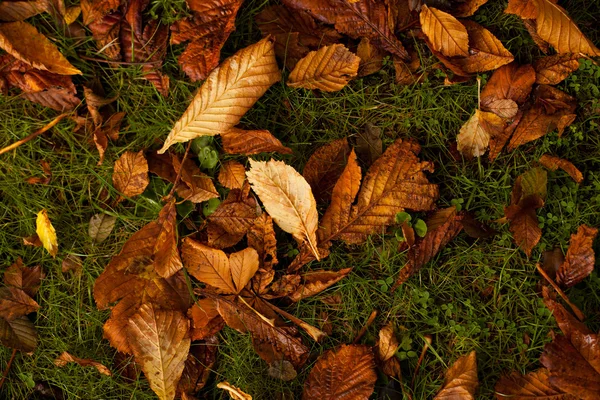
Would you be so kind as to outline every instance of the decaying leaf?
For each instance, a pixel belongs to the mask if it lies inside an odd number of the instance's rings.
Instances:
[[[372,44],[368,38],[362,38],[357,48],[357,55],[360,60],[358,75],[360,78],[378,72],[383,66],[383,61],[385,54],[382,50]]]
[[[115,163],[112,178],[114,187],[125,196],[132,197],[143,193],[149,183],[148,170],[148,164],[145,158],[142,150],[136,153],[128,151],[124,153]]]
[[[244,166],[238,162],[234,161],[228,161],[223,163],[219,171],[218,180],[221,185],[230,189],[241,189],[245,180],[245,175],[246,171]]]
[[[294,291],[287,296],[292,302],[297,302],[305,298],[310,297],[325,290],[341,280],[349,274],[352,270],[352,268],[346,268],[338,271],[312,271],[303,275],[301,283]]]
[[[466,20],[461,22],[465,27],[469,36],[469,45],[470,51],[468,57],[455,59],[451,61],[467,74],[486,71],[490,70],[494,70],[513,61],[514,57],[491,32],[473,21]]]
[[[316,208],[316,203],[309,184],[295,169],[280,161],[273,160],[266,162],[262,162],[250,160],[251,169],[247,172],[247,177],[252,186],[253,191],[258,195],[266,210],[276,223],[285,231],[292,234],[297,241],[306,243],[316,258],[320,258],[317,248],[316,232],[318,225],[318,216]]]
[[[245,130],[236,128],[232,128],[226,132],[221,133],[223,149],[226,153],[233,154],[253,155],[263,152],[278,152],[282,154],[291,154],[292,150],[285,146],[267,130]]]
[[[377,356],[379,361],[384,362],[395,356],[396,352],[400,346],[399,342],[397,340],[394,332],[394,328],[392,324],[386,324],[379,332],[379,339],[377,345]]]
[[[538,59],[534,64],[534,66],[536,73],[536,83],[541,84],[556,85],[565,79],[573,72],[579,68],[579,63],[578,59],[582,56],[578,54],[568,53],[562,53]]]
[[[27,294],[24,290],[14,287],[2,287],[0,290],[0,317],[8,321],[10,321],[38,310],[39,306],[37,302]]]
[[[176,188],[177,194],[185,199],[194,203],[199,203],[214,198],[218,198],[219,195],[210,177],[200,171],[200,170],[196,163],[189,158],[184,160],[183,165],[180,161],[178,156],[172,153],[172,164],[175,171],[181,171],[181,181]]]
[[[234,386],[229,383],[225,381],[217,384],[217,388],[222,389],[228,392],[228,393],[233,400],[252,400],[252,396],[244,392],[240,389],[238,387]]]
[[[113,229],[117,219],[117,217],[113,216],[104,213],[94,214],[90,220],[88,229],[88,233],[92,241],[97,244],[101,243],[108,238]]]
[[[377,379],[373,352],[371,348],[363,345],[343,345],[335,349],[326,351],[316,362],[305,383],[302,399],[307,400],[337,399],[342,400],[367,400],[373,392],[375,383]]]
[[[16,288],[24,291],[29,297],[34,297],[40,287],[41,281],[45,276],[45,275],[40,266],[30,267],[25,266],[20,258],[4,271],[4,282],[7,286]]]
[[[208,218],[210,222],[218,225],[227,233],[233,235],[244,235],[254,223],[257,218],[262,212],[253,196],[249,196],[247,191],[244,195],[244,190],[232,189],[229,193],[227,197]]]
[[[555,171],[560,168],[561,169],[568,173],[575,182],[580,183],[583,181],[583,175],[570,161],[546,154],[545,154],[540,157],[539,162],[545,167],[553,171]]]
[[[48,216],[47,211],[44,209],[37,214],[36,223],[36,232],[41,242],[44,247],[52,257],[55,257],[58,251],[58,245],[56,232]]]
[[[79,256],[71,254],[69,254],[63,260],[61,264],[61,273],[65,273],[73,271],[75,275],[80,276],[82,272],[83,262]]]
[[[76,363],[83,367],[90,366],[94,368],[99,372],[104,375],[108,376],[112,376],[112,374],[108,368],[102,364],[98,362],[91,359],[84,359],[76,357],[65,351],[58,357],[54,360],[54,364],[59,367],[63,367],[71,362]]]
[[[370,167],[376,159],[380,157],[383,152],[382,129],[370,123],[367,123],[362,130],[358,133],[356,143],[356,152],[359,158],[366,167]]]
[[[461,128],[459,135],[457,137],[458,149],[466,158],[477,157],[483,155],[489,146],[490,138],[501,135],[505,127],[504,121],[496,113],[481,111],[477,109],[473,115]]]
[[[290,74],[287,84],[292,87],[299,87],[309,89],[318,89],[329,92],[339,91],[348,84],[349,80],[353,78],[357,75],[360,61],[360,58],[355,55],[344,46],[340,44],[334,44],[334,45],[322,47],[317,51],[310,52],[298,62]]]
[[[472,351],[469,355],[463,356],[456,360],[454,364],[446,371],[444,383],[442,388],[433,399],[442,400],[462,399],[467,400],[475,399],[475,394],[479,384],[477,376],[477,369],[476,352]]]
[[[467,57],[469,54],[469,37],[466,27],[453,16],[440,10],[423,5],[421,8],[420,19],[422,30],[429,40],[434,50],[438,51],[447,57],[462,56]]]
[[[564,262],[560,266],[556,275],[557,279],[557,283],[570,287],[575,285],[583,280],[593,271],[595,262],[595,255],[592,246],[598,232],[597,228],[590,227],[586,225],[581,225],[578,229],[577,233],[571,235],[569,247],[566,254]]]
[[[569,395],[551,385],[549,379],[549,370],[542,368],[538,370],[524,375],[522,375],[514,370],[510,375],[501,377],[495,387],[495,391],[498,398],[529,399],[537,399],[542,400],[546,399],[567,400],[577,400],[579,397]]]
[[[239,51],[233,56],[224,61],[219,67],[213,70],[201,87],[188,108],[180,119],[173,127],[158,154],[164,153],[173,143],[186,142],[197,137],[218,135],[228,131],[238,123],[241,117],[266,91],[271,85],[279,80],[281,76],[275,58],[272,38],[267,38]]]
[[[496,101],[508,99],[513,101],[521,106],[528,98],[536,79],[536,74],[534,68],[529,64],[520,66],[516,63],[512,63],[501,67],[494,72],[481,92],[481,105],[484,110],[493,111],[487,108]]]
[[[331,142],[317,149],[311,156],[305,165],[302,174],[311,187],[314,195],[318,202],[330,200],[332,190],[343,171],[350,151],[350,147],[346,138],[342,138]]]

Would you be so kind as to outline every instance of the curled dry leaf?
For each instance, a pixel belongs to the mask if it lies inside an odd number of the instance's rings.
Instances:
[[[158,153],[163,154],[173,143],[186,142],[197,137],[218,135],[228,131],[236,125],[242,116],[266,91],[271,85],[279,80],[281,75],[276,63],[272,39],[266,38],[238,52],[226,60],[218,68],[214,69],[201,87],[188,108],[180,119],[174,126]],[[213,117],[218,114],[218,118]]]
[[[25,315],[11,320],[7,320],[3,318],[0,318],[0,341],[4,346],[26,352],[31,352],[37,347],[37,334],[35,326]]]
[[[577,400],[579,397],[569,395],[551,385],[549,378],[549,370],[542,368],[538,370],[524,375],[514,371],[510,375],[501,377],[496,384],[495,391],[497,398],[528,399],[537,399]]]
[[[102,364],[98,362],[91,359],[84,359],[76,357],[65,351],[58,357],[54,360],[54,364],[59,367],[63,367],[71,362],[76,363],[83,367],[89,366],[95,368],[99,372],[104,375],[108,376],[112,376],[112,374],[108,368]]]
[[[585,225],[581,225],[578,229],[577,233],[571,235],[569,247],[566,254],[564,262],[560,266],[556,275],[558,284],[562,284],[568,287],[573,286],[580,282],[588,276],[593,271],[595,263],[595,254],[592,245],[598,233],[598,229]]]
[[[222,389],[228,392],[228,393],[233,400],[252,400],[252,396],[244,392],[239,388],[235,386],[232,385],[226,381],[217,384],[217,388]]]
[[[322,47],[317,51],[310,52],[298,62],[290,74],[287,84],[292,87],[299,87],[309,89],[318,89],[329,92],[339,91],[348,84],[349,81],[357,75],[360,59],[341,44],[334,44],[334,45]]]
[[[476,352],[472,351],[469,355],[463,356],[456,360],[454,364],[446,371],[444,383],[442,388],[433,399],[440,400],[446,400],[459,399],[470,400],[475,399],[475,394],[479,384],[477,376],[477,369]]]
[[[132,197],[143,193],[149,183],[148,170],[148,164],[145,158],[142,150],[136,153],[127,151],[115,162],[112,178],[113,184],[116,189],[124,195],[128,197]]]
[[[193,341],[205,339],[216,334],[224,327],[225,323],[218,312],[215,301],[209,298],[199,300],[188,310],[187,314],[190,320],[191,324],[190,336]]]
[[[41,281],[45,276],[45,275],[40,266],[30,267],[25,266],[20,258],[4,271],[4,283],[8,286],[22,290],[31,297],[34,297],[40,287]]]
[[[320,258],[317,248],[317,241],[316,232],[318,225],[318,214],[316,208],[316,203],[309,184],[295,169],[280,161],[273,160],[266,162],[250,160],[251,168],[246,174],[254,192],[258,195],[266,210],[276,223],[285,231],[292,234],[297,241],[306,243],[316,258]]]
[[[579,68],[579,63],[578,59],[582,56],[578,54],[568,53],[564,53],[540,58],[533,64],[536,72],[536,83],[541,84],[555,85],[561,82],[569,76],[573,72]]]
[[[254,223],[256,219],[262,212],[253,196],[244,196],[242,192],[238,189],[232,189],[229,193],[227,197],[207,219],[212,223],[216,224],[226,232],[231,235],[244,235]]]
[[[317,201],[324,202],[331,200],[331,193],[337,181],[344,170],[350,151],[350,147],[346,138],[330,142],[316,150],[311,156],[305,165],[302,174],[311,187]]]
[[[218,179],[219,183],[223,186],[230,189],[241,189],[245,180],[245,167],[237,161],[228,161],[223,163],[221,167],[219,172]]]
[[[175,171],[181,171],[181,181],[176,188],[177,194],[185,199],[194,203],[199,203],[214,198],[218,198],[219,195],[210,177],[200,171],[195,162],[190,159],[185,159],[182,165],[177,155],[173,154],[172,157],[172,164]]]
[[[245,130],[236,128],[232,128],[226,132],[221,133],[222,144],[224,152],[230,154],[238,154],[249,155],[258,154],[264,152],[278,152],[282,154],[292,154],[292,150],[285,146],[267,130]]]
[[[352,270],[352,268],[346,268],[336,271],[312,271],[303,275],[302,276],[302,282],[292,293],[286,296],[292,301],[296,302],[322,292],[323,291],[341,280],[349,274]]]
[[[94,214],[90,220],[88,229],[88,233],[92,241],[97,244],[101,243],[108,238],[114,227],[117,219],[117,217],[113,216],[104,213]]]
[[[420,16],[421,28],[429,40],[434,50],[439,52],[448,57],[460,56],[469,57],[469,37],[466,27],[453,16],[440,10],[423,5],[421,8]]]
[[[370,347],[362,345],[343,345],[332,350],[328,350],[320,356],[310,373],[305,383],[302,396],[303,400],[337,399],[342,400],[367,400],[373,392],[375,383],[377,379],[373,352]]]
[[[580,183],[583,181],[583,175],[570,161],[546,154],[545,154],[540,157],[539,162],[545,167],[553,171],[555,171],[560,168],[561,169],[568,173],[575,182]]]
[[[476,110],[473,115],[461,128],[457,137],[458,149],[466,158],[478,157],[484,154],[489,145],[490,138],[501,135],[505,127],[504,120],[494,113]]]
[[[43,246],[48,252],[52,257],[55,257],[58,251],[58,245],[56,232],[48,216],[47,211],[44,209],[37,214],[36,223],[36,232]]]

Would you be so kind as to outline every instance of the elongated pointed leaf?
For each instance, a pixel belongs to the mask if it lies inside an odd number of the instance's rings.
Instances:
[[[423,5],[420,14],[420,21],[423,32],[428,38],[434,49],[449,57],[460,56],[469,56],[469,36],[464,25],[459,22],[456,18],[449,14],[435,8]]]

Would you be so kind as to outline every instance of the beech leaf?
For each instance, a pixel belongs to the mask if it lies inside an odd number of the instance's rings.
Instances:
[[[420,16],[421,28],[429,40],[434,50],[438,51],[444,55],[449,57],[460,56],[469,56],[469,37],[466,27],[454,17],[447,13],[437,9],[423,5],[421,8]]]
[[[350,147],[346,138],[342,138],[331,142],[317,149],[310,157],[304,167],[302,174],[310,185],[317,201],[329,201],[331,198],[331,193],[337,181],[344,170],[350,151]]]
[[[31,352],[37,347],[37,334],[35,326],[26,316],[21,316],[12,320],[8,320],[4,318],[0,318],[0,343],[7,347],[27,352]]]
[[[117,217],[109,215],[104,213],[96,214],[90,219],[88,233],[93,242],[98,244],[101,243],[108,238],[113,229],[117,219]]]
[[[538,59],[534,64],[534,66],[536,73],[536,83],[541,84],[555,85],[561,82],[569,76],[573,72],[579,68],[579,63],[578,59],[582,56],[576,53],[562,53]]]
[[[258,154],[264,152],[278,152],[282,154],[292,154],[292,150],[285,146],[267,130],[246,130],[233,128],[221,134],[223,149],[227,154],[238,154],[249,155]]]
[[[510,375],[501,377],[495,387],[495,391],[498,398],[528,399],[545,400],[576,400],[579,398],[567,394],[551,385],[549,379],[549,370],[543,368],[525,375],[513,371]]]
[[[459,135],[457,136],[458,150],[465,156],[469,158],[473,157],[478,157],[484,154],[489,145],[490,137],[497,136],[504,130],[504,121],[494,113],[476,110],[473,115],[461,128]]]
[[[223,163],[219,171],[218,180],[221,185],[230,189],[241,189],[245,180],[245,167],[237,161],[228,161]]]

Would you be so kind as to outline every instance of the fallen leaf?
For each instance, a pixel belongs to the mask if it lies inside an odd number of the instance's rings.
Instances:
[[[477,369],[476,352],[472,351],[469,355],[463,356],[457,359],[453,365],[446,371],[444,383],[441,390],[437,393],[434,399],[439,400],[445,399],[449,400],[454,399],[462,399],[466,400],[475,399],[475,394],[479,385],[477,374]]]
[[[42,13],[46,11],[48,3],[43,0],[38,0],[36,1],[5,1],[0,4],[0,21],[6,22],[23,21],[31,17]]]
[[[214,223],[216,224],[209,224],[207,228],[208,240],[208,245],[214,248],[223,249],[234,246],[240,242],[243,239],[244,235],[243,233],[237,234],[231,234],[221,227],[221,225]]]
[[[224,327],[225,323],[218,311],[215,301],[209,298],[199,299],[188,311],[187,314],[190,320],[191,324],[190,336],[192,341],[205,339],[216,334]]]
[[[136,360],[140,365],[152,389],[161,400],[174,400],[177,384],[183,371],[185,362],[190,348],[189,323],[185,315],[177,311],[156,309],[152,304],[144,304],[130,320],[127,331],[131,341],[131,346]]]
[[[301,280],[302,278],[301,284],[291,293],[287,297],[293,302],[297,302],[301,300],[312,296],[321,292],[330,287],[344,278],[352,271],[352,268],[345,268],[337,271],[312,271],[302,275]]]
[[[463,71],[467,73],[473,73],[494,70],[513,61],[514,57],[491,32],[473,21],[466,20],[461,22],[467,30],[469,37],[469,48],[471,49],[468,57],[461,59],[456,59],[452,61]]]
[[[505,127],[504,120],[494,113],[482,111],[476,109],[473,115],[461,128],[457,137],[458,149],[462,155],[468,158],[478,157],[484,154],[489,145],[490,138],[501,134]]]
[[[183,165],[180,161],[178,156],[172,153],[172,162],[173,168],[177,171],[181,171],[181,181],[176,188],[177,194],[186,200],[195,203],[200,203],[208,200],[212,198],[218,198],[219,195],[211,178],[205,174],[201,172],[195,162],[188,158],[184,160]]]
[[[36,234],[31,236],[25,237],[22,238],[23,244],[26,246],[41,247],[42,243],[38,235]]]
[[[219,172],[218,179],[219,183],[223,186],[230,189],[241,189],[245,180],[245,167],[237,161],[228,161],[223,163],[221,167]]]
[[[579,68],[579,63],[578,59],[582,56],[578,54],[568,53],[562,53],[538,59],[534,64],[534,66],[536,73],[536,83],[541,84],[555,85],[561,82],[569,76],[573,72]]]
[[[5,23],[0,24],[0,47],[16,58],[38,69],[47,71],[61,75],[70,75],[81,74],[81,71],[71,65],[63,55],[58,50],[56,46],[33,26],[26,22],[20,21],[15,22]]]
[[[218,135],[228,131],[238,123],[241,117],[266,91],[271,85],[279,80],[281,75],[276,63],[272,39],[266,38],[238,52],[226,60],[217,68],[213,70],[201,87],[188,108],[180,119],[174,126],[158,153],[162,154],[174,143],[186,142],[197,137]],[[220,117],[215,120],[214,115]]]
[[[103,49],[103,54],[108,58],[112,60],[117,60],[121,59],[121,54],[120,31],[123,17],[123,13],[119,9],[120,1],[111,0],[105,1],[82,0],[81,2],[84,24],[86,24],[96,42],[97,49]],[[97,6],[98,5],[104,9],[100,10]]]
[[[124,153],[115,163],[112,178],[114,187],[126,197],[132,197],[143,193],[149,183],[148,170],[148,164],[145,158],[142,150],[136,153],[128,151]]]
[[[39,309],[38,303],[28,295],[25,291],[15,287],[2,287],[0,290],[0,317],[8,321],[12,321],[19,317],[24,316]]]
[[[379,332],[379,339],[377,345],[377,356],[380,361],[384,362],[395,356],[395,354],[399,348],[400,345],[396,338],[393,325],[389,323],[382,328]]]
[[[548,54],[550,51],[550,44],[541,38],[537,31],[537,24],[535,19],[524,19],[522,21],[526,29],[529,33],[531,37],[534,42],[538,47],[543,54]]]
[[[360,59],[341,44],[336,44],[329,46],[325,46],[316,51],[311,52],[299,61],[291,72],[288,78],[287,85],[291,87],[299,87],[307,89],[318,89],[329,92],[339,91],[348,84],[349,81],[357,75],[360,61]]]
[[[494,72],[481,92],[481,105],[483,110],[494,111],[487,108],[496,101],[508,99],[513,101],[521,106],[528,98],[536,79],[536,74],[534,68],[529,64],[520,66],[516,63],[512,63],[501,67]]]
[[[537,18],[538,14],[538,9],[537,4],[535,0],[508,0],[508,6],[504,11],[505,13],[517,15],[526,20],[531,19]]]
[[[32,184],[42,184],[46,185],[50,183],[52,176],[52,174],[49,162],[43,160],[39,162],[42,168],[44,176],[43,178],[39,177],[31,177],[27,179],[26,180],[27,183]]]
[[[453,4],[452,13],[454,16],[463,18],[465,17],[472,16],[480,7],[488,2],[488,0],[468,0],[463,2],[458,2]]]
[[[40,266],[30,267],[24,266],[22,261],[20,258],[4,271],[4,283],[8,286],[23,290],[29,297],[34,297],[40,287],[41,281],[45,276],[45,275]]]
[[[538,370],[524,375],[514,371],[510,375],[501,377],[496,384],[495,391],[497,398],[530,399],[540,399],[575,400],[579,399],[579,397],[569,395],[551,385],[549,379],[549,370],[542,368]]]
[[[449,57],[460,56],[469,56],[469,37],[466,27],[453,16],[440,10],[423,5],[421,8],[420,17],[421,27],[434,49]]]
[[[177,394],[181,393],[182,400],[192,400],[194,395],[204,388],[208,380],[217,360],[217,355],[219,340],[215,337],[211,337],[199,343],[198,342],[191,346],[182,375],[177,387]]]
[[[346,138],[330,142],[316,150],[310,157],[304,167],[302,174],[311,187],[313,193],[317,202],[326,202],[330,200],[332,190],[343,171],[350,153],[350,147]]]
[[[83,263],[80,257],[75,255],[70,254],[62,260],[61,268],[61,272],[66,273],[72,270],[77,276],[81,276]]]
[[[372,44],[368,38],[362,38],[357,48],[356,54],[360,60],[358,75],[360,78],[377,72],[383,68],[383,60],[386,54],[380,49]]]
[[[263,292],[267,286],[272,282],[274,275],[273,266],[278,264],[277,253],[277,243],[273,226],[272,218],[264,212],[254,222],[254,223],[249,229],[247,233],[248,246],[254,248],[257,252],[259,256],[259,269],[252,280],[252,285],[255,292],[259,294]]]
[[[230,396],[233,400],[252,400],[252,396],[242,391],[242,390],[237,387],[232,385],[226,381],[217,384],[217,388],[225,390]]]
[[[551,115],[547,113],[543,104],[536,104],[525,112],[522,118],[514,132],[507,147],[507,151],[512,151],[518,147],[544,136],[557,128],[560,119],[562,115]]]
[[[337,399],[352,400],[367,400],[373,392],[377,376],[375,369],[374,355],[370,347],[362,345],[342,345],[335,349],[324,352],[316,362],[304,384],[302,399],[307,400]]]
[[[230,154],[238,154],[249,155],[258,154],[264,152],[278,152],[282,154],[292,154],[292,150],[285,146],[267,130],[245,130],[236,128],[232,128],[226,132],[221,133],[222,144],[224,152]]]
[[[76,363],[83,367],[90,366],[95,368],[99,372],[104,375],[108,376],[112,376],[112,374],[108,368],[102,364],[98,362],[91,359],[84,359],[76,357],[72,355],[65,351],[58,357],[54,360],[54,364],[59,367],[63,367],[71,362]]]
[[[595,255],[592,246],[595,239],[598,233],[598,229],[584,225],[580,225],[576,234],[571,235],[569,247],[566,254],[564,262],[560,266],[556,275],[556,283],[571,287],[575,285],[583,280],[593,271],[595,263]]]
[[[304,178],[293,168],[280,161],[273,160],[266,162],[250,160],[251,169],[247,172],[248,180],[252,186],[253,191],[258,195],[266,210],[276,223],[285,231],[293,235],[296,240],[307,244],[316,258],[320,258],[317,248],[316,231],[318,227],[318,217],[315,201],[310,186]]]
[[[56,232],[48,216],[47,211],[44,209],[37,214],[36,223],[36,232],[43,246],[53,258],[56,256],[58,251],[58,245]]]
[[[572,163],[567,160],[552,156],[548,154],[545,154],[540,157],[539,161],[542,165],[550,170],[555,171],[560,168],[561,169],[568,173],[575,182],[580,183],[583,181],[583,175]]]
[[[112,231],[114,227],[118,217],[113,216],[103,213],[93,215],[90,220],[88,229],[88,233],[90,237],[93,242],[99,244],[106,240]]]
[[[381,139],[382,133],[381,128],[368,123],[364,125],[364,129],[359,132],[356,142],[356,152],[359,158],[366,167],[370,167],[376,159],[380,157],[383,151],[383,144]]]
[[[37,347],[37,334],[35,326],[26,316],[21,316],[10,321],[0,317],[0,341],[4,346],[26,352],[31,352]]]

